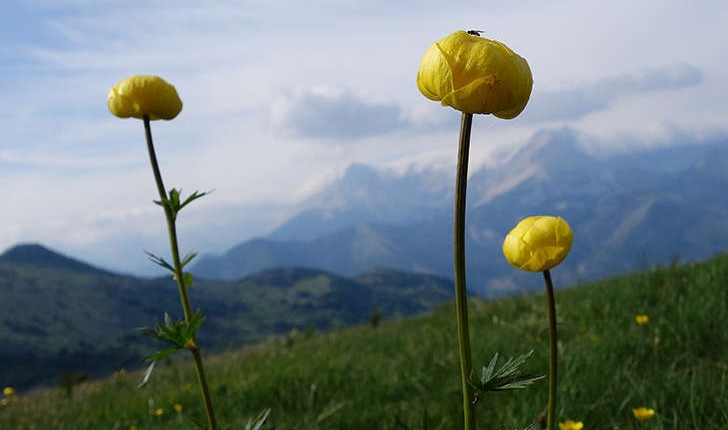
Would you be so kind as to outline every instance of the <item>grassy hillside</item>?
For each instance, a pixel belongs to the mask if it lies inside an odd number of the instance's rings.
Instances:
[[[96,377],[109,374],[123,366],[139,365],[143,357],[151,354],[159,345],[135,329],[161,320],[165,311],[177,319],[182,313],[176,286],[171,278],[142,279],[105,272],[35,245],[16,248],[0,256],[0,341],[0,383],[21,389],[41,385],[54,385],[62,374],[69,372],[84,372]],[[322,330],[331,326],[346,327],[367,322],[373,308],[379,307],[385,317],[420,313],[448,300],[452,291],[452,282],[443,278],[384,270],[376,270],[354,279],[337,276],[323,271],[300,268],[278,268],[256,273],[238,281],[222,282],[199,280],[190,291],[193,307],[199,307],[208,318],[200,329],[200,339],[205,351],[221,351],[261,341],[271,335],[284,333],[295,327]]]
[[[560,335],[558,416],[562,419],[584,421],[584,429],[728,429],[728,301],[728,255],[707,262],[653,270],[556,292]],[[455,429],[461,427],[459,380],[453,306],[451,302],[424,316],[385,322],[378,327],[363,326],[346,330],[301,334],[209,358],[208,368],[219,421],[228,429],[242,429],[247,419],[265,408],[273,408],[266,429]],[[196,428],[204,419],[193,370],[188,362],[173,362],[156,371],[148,387],[137,389],[141,374],[130,373],[77,386],[70,398],[60,389],[24,394],[0,409],[0,428],[17,429],[178,429]],[[534,349],[530,369],[545,374],[547,365],[547,324],[545,296],[537,294],[489,302],[473,299],[471,325],[475,363],[484,366],[496,350],[509,357]],[[545,409],[547,382],[542,380],[526,390],[486,395],[478,406],[479,429],[522,429]],[[632,417],[631,409],[641,405],[656,409],[655,417],[641,424]],[[635,314],[649,315],[647,325],[635,324]],[[532,283],[541,283],[540,277],[534,274]],[[554,282],[559,283],[558,269],[554,271]],[[174,411],[175,403],[181,405],[181,412]]]

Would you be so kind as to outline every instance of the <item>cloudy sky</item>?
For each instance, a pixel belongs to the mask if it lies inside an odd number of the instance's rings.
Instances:
[[[354,0],[202,1],[6,0],[0,15],[0,180],[5,198],[0,215],[0,251],[22,242],[37,242],[104,267],[142,274],[153,268],[141,250],[167,255],[163,215],[151,202],[156,192],[145,149],[142,121],[112,117],[106,109],[106,93],[120,80],[134,74],[158,74],[176,86],[185,105],[176,120],[154,122],[152,127],[166,185],[187,190],[216,190],[184,211],[180,221],[183,248],[217,254],[247,238],[267,233],[299,202],[355,162],[390,168],[455,161],[459,113],[422,97],[414,84],[420,57],[431,43],[458,29],[482,29],[484,37],[500,40],[528,60],[534,76],[534,91],[524,114],[508,122],[484,115],[476,118],[473,134],[473,164],[486,161],[499,148],[522,145],[536,129],[569,125],[604,150],[625,150],[623,141],[646,145],[669,144],[673,135],[708,136],[725,133],[728,126],[728,61],[724,60],[728,6],[724,1],[566,1],[478,2]]]

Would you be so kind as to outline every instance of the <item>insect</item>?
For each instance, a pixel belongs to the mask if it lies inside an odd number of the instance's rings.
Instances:
[[[466,32],[471,35],[479,36],[485,31],[481,30],[470,30]]]

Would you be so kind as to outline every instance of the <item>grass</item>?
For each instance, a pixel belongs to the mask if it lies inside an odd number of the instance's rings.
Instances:
[[[556,302],[559,321],[559,394],[557,412],[560,422],[569,419],[584,422],[584,429],[728,429],[728,330],[728,254],[703,263],[661,268],[557,291]],[[206,359],[213,399],[222,429],[243,429],[248,419],[268,407],[273,408],[265,429],[455,429],[462,426],[454,305],[449,302],[427,315],[338,331],[302,333]],[[0,409],[0,429],[108,429],[192,429],[204,424],[205,420],[192,366],[188,361],[175,361],[158,368],[146,388],[136,389],[142,374],[130,373],[76,386],[70,398],[62,388],[26,394]],[[497,349],[504,358],[535,349],[529,370],[545,374],[547,366],[547,323],[545,295],[536,294],[493,301],[470,300],[474,365],[485,366]],[[477,409],[477,421],[481,429],[522,429],[545,410],[547,383],[543,380],[524,390],[484,395]],[[656,417],[641,423],[632,418],[632,409],[641,406],[655,408]],[[635,314],[649,315],[647,325],[635,324]],[[553,272],[555,284],[559,285],[558,268]],[[165,411],[159,417],[153,413],[160,407]],[[183,407],[179,413],[172,408],[177,403]],[[542,281],[534,274],[532,282]]]

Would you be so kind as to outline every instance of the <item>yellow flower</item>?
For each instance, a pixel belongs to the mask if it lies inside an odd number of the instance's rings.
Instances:
[[[649,319],[650,318],[646,315],[642,314],[643,315],[637,315],[635,316],[635,320],[638,325],[644,325],[648,323]]]
[[[4,396],[9,397],[13,396],[15,393],[15,391],[13,387],[7,386],[9,387],[5,387],[3,391]]]
[[[417,77],[417,85],[421,93],[430,100],[441,101],[443,106],[450,106],[465,113],[480,114],[493,114],[499,118],[510,119],[515,118],[525,107],[529,99],[533,84],[531,72],[527,61],[499,42],[491,40],[463,31],[456,31],[428,48],[421,60]]]
[[[137,430],[137,427],[135,425],[131,425],[129,428],[129,430]]]
[[[124,118],[132,117],[142,119],[146,115],[152,120],[164,119],[170,120],[176,117],[182,109],[182,103],[174,86],[157,76],[147,75],[135,75],[121,81],[111,89],[108,95],[108,107],[110,112],[117,117]]]
[[[164,410],[163,408],[159,408],[155,410],[154,415],[157,416],[162,416],[164,414]]]
[[[644,407],[641,407],[632,409],[634,417],[638,420],[643,421],[647,420],[653,417],[655,413],[654,409],[649,409]]]
[[[180,413],[182,410],[182,405],[180,404],[174,404],[174,406],[173,407],[176,412]]]
[[[560,430],[580,430],[584,427],[582,422],[577,422],[570,420],[568,420],[564,422],[560,422],[558,425]]]
[[[559,265],[570,251],[573,238],[573,232],[567,222],[560,217],[546,216],[534,216],[522,220],[507,235],[503,243],[502,250],[508,262],[515,267],[525,270],[534,272],[547,270]]]

